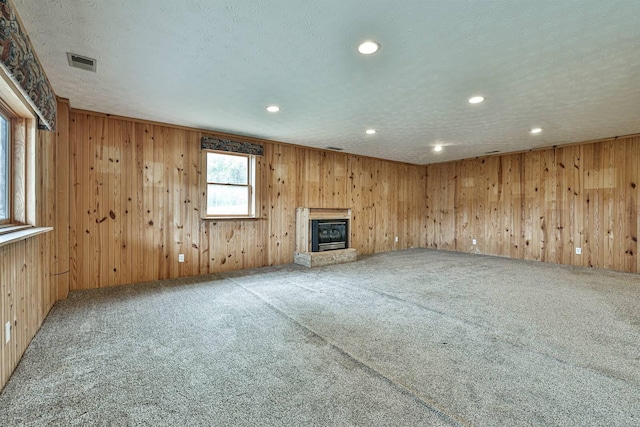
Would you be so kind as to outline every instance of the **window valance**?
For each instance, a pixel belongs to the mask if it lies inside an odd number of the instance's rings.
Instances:
[[[211,137],[202,137],[201,142],[201,149],[224,151],[262,156],[264,149],[262,145],[254,143],[234,141]]]
[[[14,10],[12,3],[8,0],[0,0],[0,65],[39,117],[39,128],[49,130],[55,130],[56,121],[57,105],[55,94],[39,61],[36,56],[32,45]]]

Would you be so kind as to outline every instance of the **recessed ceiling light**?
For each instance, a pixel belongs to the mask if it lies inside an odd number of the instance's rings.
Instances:
[[[366,134],[371,135],[375,134],[376,132],[376,130],[374,129],[367,129],[366,132]]]
[[[471,104],[476,104],[481,103],[486,99],[482,96],[474,96],[470,98],[469,97],[468,102]]]
[[[361,54],[368,55],[372,54],[378,51],[380,47],[380,44],[374,41],[368,40],[363,42],[358,46],[358,50]]]
[[[273,112],[271,113],[279,112],[281,108],[276,105],[271,105],[266,108],[268,112]]]
[[[542,132],[542,128],[538,127],[534,127],[536,128],[532,128],[530,131],[531,134],[538,134]]]
[[[439,145],[438,145],[434,147],[434,151],[437,152],[438,152],[442,151],[443,147]]]

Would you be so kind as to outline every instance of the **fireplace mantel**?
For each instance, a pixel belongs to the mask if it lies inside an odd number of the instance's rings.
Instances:
[[[351,248],[350,233],[347,233],[347,249],[340,249],[323,252],[313,252],[311,240],[311,221],[316,220],[341,220],[345,219],[351,221],[351,208],[314,208],[300,207],[296,209],[296,250],[294,254],[294,262],[308,267],[314,267],[354,261],[357,259],[357,249]]]

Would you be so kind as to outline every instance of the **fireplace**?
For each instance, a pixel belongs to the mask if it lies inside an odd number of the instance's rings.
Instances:
[[[310,268],[355,261],[357,260],[357,251],[351,241],[351,229],[352,224],[350,221],[352,217],[350,208],[320,208],[298,207],[296,211],[296,250],[294,254],[294,263]]]
[[[330,220],[311,220],[311,248],[312,252],[320,252],[333,250],[346,249],[348,246],[348,219],[332,219]]]

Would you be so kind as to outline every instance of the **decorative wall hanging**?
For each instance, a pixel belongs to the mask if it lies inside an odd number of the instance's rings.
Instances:
[[[39,117],[39,128],[54,131],[56,126],[57,103],[55,94],[40,63],[35,55],[33,47],[14,10],[12,3],[8,0],[0,0],[0,65],[18,88]]]
[[[239,153],[263,156],[263,146],[259,144],[244,142],[233,141],[224,139],[209,137],[202,137],[201,142],[201,147],[202,149],[223,151]]]

